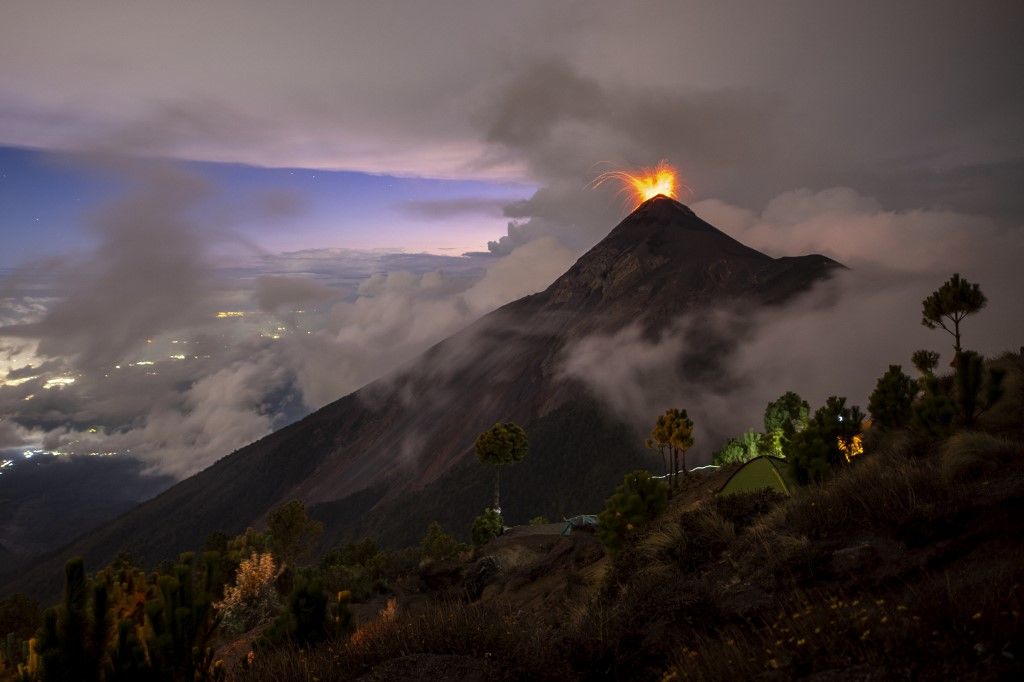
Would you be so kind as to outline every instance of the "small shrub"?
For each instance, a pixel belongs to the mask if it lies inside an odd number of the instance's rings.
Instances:
[[[716,559],[730,544],[736,537],[734,524],[724,518],[713,508],[702,508],[695,511],[684,513],[679,520],[685,541],[685,550],[679,558],[683,567],[690,570]]]
[[[941,453],[941,462],[942,472],[948,481],[973,480],[985,474],[995,473],[1011,461],[1024,458],[1024,445],[1005,438],[981,432],[959,432],[950,437],[943,445]]]
[[[613,554],[638,535],[648,522],[659,515],[667,505],[668,488],[663,482],[652,477],[648,471],[638,470],[626,475],[623,481],[605,503],[604,509],[599,515],[599,525],[598,534],[605,547]]]
[[[787,496],[779,491],[771,489],[765,489],[758,491],[744,492],[727,495],[718,495],[713,498],[713,506],[722,518],[732,523],[736,532],[741,532],[752,524],[757,518],[778,506]]]
[[[250,558],[242,561],[236,573],[235,584],[225,588],[223,600],[214,605],[223,617],[222,627],[229,633],[240,634],[249,630],[261,623],[268,621],[281,608],[280,600],[275,582],[279,574],[274,558],[270,553],[257,554],[253,553]]]
[[[504,530],[503,520],[500,514],[496,510],[488,508],[482,514],[475,519],[472,528],[472,537],[474,546],[479,547],[485,544],[494,538],[500,536]]]
[[[439,561],[454,559],[460,553],[467,549],[451,535],[444,532],[439,523],[435,521],[429,525],[420,546],[423,557]]]

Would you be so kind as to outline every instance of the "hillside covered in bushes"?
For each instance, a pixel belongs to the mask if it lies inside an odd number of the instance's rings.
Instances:
[[[498,423],[477,440],[478,467],[494,471],[494,499],[472,526],[473,545],[464,545],[437,522],[427,525],[418,546],[384,552],[371,539],[319,552],[322,525],[296,500],[270,514],[266,527],[231,538],[213,533],[203,547],[148,572],[125,557],[100,570],[69,560],[63,603],[46,610],[24,595],[0,602],[0,629],[5,633],[0,680],[308,680],[473,679],[477,680],[1007,679],[1024,673],[1024,544],[1024,351],[987,359],[962,347],[962,322],[985,307],[980,288],[955,276],[923,302],[924,325],[948,330],[956,344],[947,370],[934,350],[914,353],[914,377],[895,364],[878,380],[865,411],[836,395],[815,409],[790,391],[766,407],[763,431],[752,430],[722,445],[714,467],[687,470],[685,453],[693,444],[693,422],[684,409],[672,408],[656,418],[646,446],[660,455],[665,471],[626,473],[598,516],[506,527],[499,504],[516,493],[499,488],[502,468],[528,469],[533,435],[511,423]],[[723,495],[725,483],[752,458],[777,457],[781,484]]]

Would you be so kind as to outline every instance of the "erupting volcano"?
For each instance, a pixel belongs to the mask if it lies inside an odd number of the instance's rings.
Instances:
[[[609,181],[615,181],[621,184],[620,193],[626,192],[631,200],[630,209],[635,208],[648,200],[660,195],[673,199],[678,199],[678,171],[662,159],[654,168],[645,168],[634,171],[613,171],[602,173],[594,182],[592,186],[596,187]]]

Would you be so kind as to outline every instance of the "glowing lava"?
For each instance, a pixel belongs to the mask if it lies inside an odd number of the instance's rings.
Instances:
[[[627,192],[633,200],[633,208],[660,194],[673,199],[678,198],[677,185],[677,170],[671,166],[665,161],[661,161],[655,168],[646,168],[635,171],[614,171],[603,173],[594,181],[593,186],[596,187],[608,181],[616,181],[621,184],[621,192]]]

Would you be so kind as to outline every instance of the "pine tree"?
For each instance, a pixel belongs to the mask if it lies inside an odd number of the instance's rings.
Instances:
[[[934,371],[938,364],[940,356],[937,352],[922,349],[914,352],[912,356],[912,362],[922,377],[929,377],[934,375]]]
[[[322,533],[323,524],[310,518],[303,503],[298,500],[292,500],[271,511],[267,518],[268,543],[271,551],[282,566],[290,566],[306,557],[312,550],[318,537]]]
[[[958,361],[962,349],[960,325],[964,318],[983,309],[988,301],[978,285],[961,278],[960,273],[956,273],[931,295],[922,301],[922,324],[930,329],[942,328],[954,337],[954,364]]]
[[[599,521],[598,534],[602,542],[611,554],[615,554],[638,534],[648,522],[659,515],[667,507],[668,489],[665,483],[653,477],[646,470],[638,470],[626,475],[623,481],[606,501],[604,508],[598,517]]]
[[[645,442],[648,448],[654,447],[662,451],[668,450],[669,456],[669,465],[668,478],[670,492],[678,487],[678,473],[680,469],[680,457],[682,462],[682,471],[686,474],[685,453],[694,444],[693,431],[693,422],[689,418],[686,410],[671,408],[664,413],[658,416],[649,437]]]
[[[974,351],[961,351],[955,374],[955,395],[958,408],[960,423],[967,427],[973,427],[978,417],[994,405],[1004,395],[1003,383],[1005,372],[995,368],[986,369],[984,358]]]
[[[500,467],[522,461],[529,453],[529,443],[525,431],[515,423],[509,422],[494,424],[491,428],[479,434],[474,445],[476,455],[481,463],[489,464],[495,466],[495,487],[493,509],[496,513],[501,514],[500,497]]]
[[[890,365],[886,373],[878,379],[876,386],[869,399],[868,408],[875,426],[883,430],[889,430],[903,428],[909,423],[912,416],[913,402],[918,392],[918,383],[908,375],[904,374],[900,365]]]

